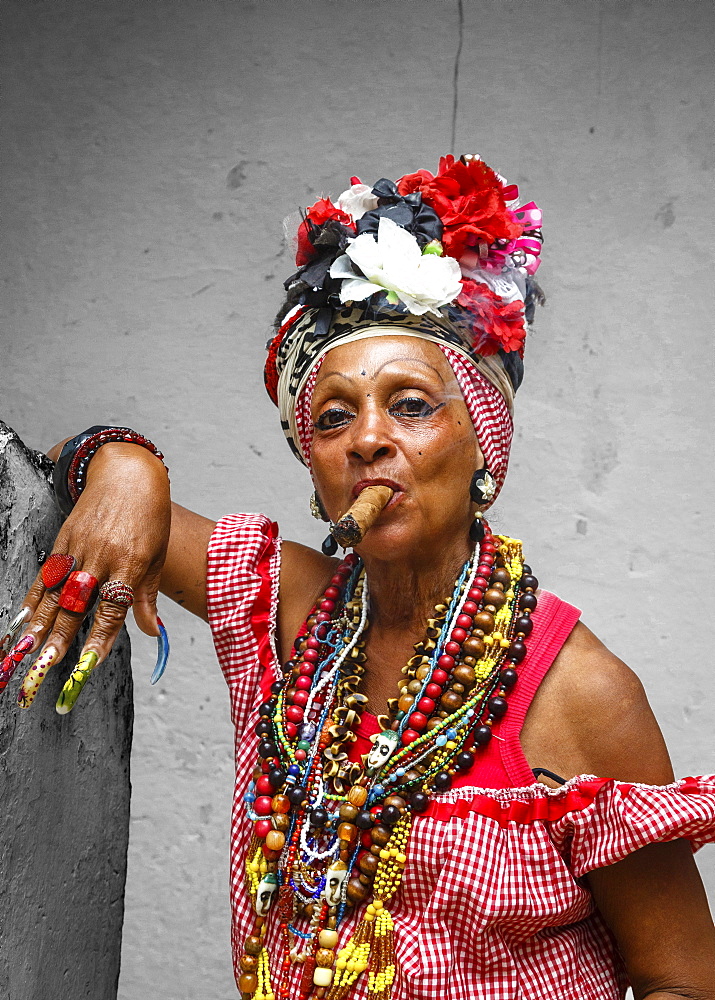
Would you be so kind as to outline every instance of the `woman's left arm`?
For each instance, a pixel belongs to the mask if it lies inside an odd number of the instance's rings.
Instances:
[[[614,864],[590,871],[586,877],[598,908],[614,934],[631,980],[635,1000],[715,1000],[715,931],[705,892],[688,842],[683,839],[646,846]],[[547,676],[544,701],[541,718],[558,705],[558,718],[563,721],[555,746],[555,771],[567,778],[582,772],[647,784],[670,784],[674,776],[665,743],[639,678],[583,625],[578,625]]]
[[[704,889],[687,840],[677,840],[647,846],[610,866],[593,870],[586,876],[600,912],[615,936],[626,965],[636,1000],[669,1000],[676,997],[691,1000],[715,1000],[715,933]]]

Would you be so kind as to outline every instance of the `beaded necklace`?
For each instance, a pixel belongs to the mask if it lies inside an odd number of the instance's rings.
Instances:
[[[253,930],[245,941],[238,986],[244,1000],[288,1000],[292,965],[302,964],[299,1000],[345,1000],[361,973],[367,972],[369,1000],[389,1000],[396,971],[392,919],[385,905],[398,890],[406,861],[413,818],[429,809],[431,796],[450,789],[454,775],[471,769],[477,752],[491,740],[493,724],[507,712],[507,695],[518,679],[516,667],[525,656],[538,582],[522,559],[520,541],[497,535],[484,522],[484,537],[457,577],[452,594],[437,606],[398,683],[399,696],[388,702],[389,715],[378,717],[382,729],[362,763],[350,762],[346,749],[368,698],[358,690],[366,658],[363,648],[369,609],[368,584],[361,561],[353,552],[343,560],[296,641],[282,677],[271,686],[271,696],[260,708],[258,762],[244,800],[254,828],[245,863],[245,880],[256,914]],[[269,911],[278,923],[282,947],[281,967],[270,970],[265,935]],[[368,903],[351,938],[336,952],[339,926],[348,908]]]

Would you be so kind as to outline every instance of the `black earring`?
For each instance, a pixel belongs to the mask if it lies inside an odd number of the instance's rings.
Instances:
[[[478,544],[483,540],[485,533],[484,524],[480,514],[478,512],[469,528],[469,536],[472,542]]]
[[[330,534],[324,539],[321,547],[323,554],[330,557],[335,555],[338,548],[338,544],[335,538]]]
[[[497,485],[486,465],[481,470],[477,470],[473,475],[470,484],[470,497],[476,504],[480,505],[489,504],[494,498],[497,489]]]

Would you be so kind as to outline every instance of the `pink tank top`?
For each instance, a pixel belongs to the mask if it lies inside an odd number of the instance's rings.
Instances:
[[[539,594],[538,612],[533,615],[534,628],[527,641],[527,655],[518,669],[519,681],[508,698],[509,707],[506,714],[493,728],[493,738],[485,748],[478,751],[473,768],[454,778],[451,787],[476,786],[484,788],[521,787],[535,782],[534,774],[524,755],[520,741],[520,735],[527,712],[539,686],[580,616],[579,610],[548,592],[542,590]],[[355,731],[357,740],[349,746],[349,759],[356,761],[371,749],[370,737],[380,731],[377,716],[365,710]]]

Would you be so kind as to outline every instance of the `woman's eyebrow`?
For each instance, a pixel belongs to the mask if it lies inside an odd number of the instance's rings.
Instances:
[[[346,380],[351,383],[354,383],[354,380],[340,371],[334,370],[328,371],[323,374],[322,369],[316,381],[316,385],[322,381],[332,376],[337,376]]]
[[[421,365],[424,367],[428,368],[435,373],[444,386],[444,379],[442,375],[436,367],[422,359],[401,356],[386,361],[376,370],[375,375],[379,374],[386,366],[392,363],[405,361],[411,364]]]

